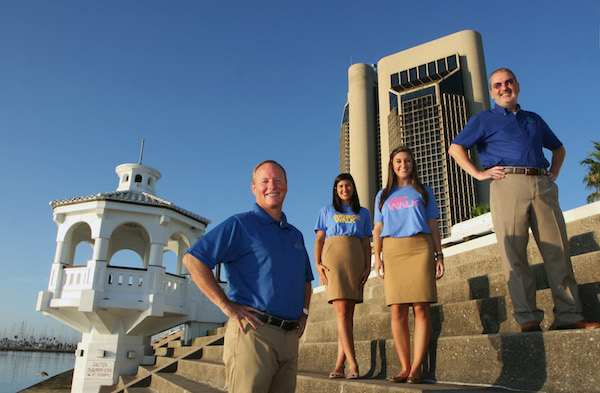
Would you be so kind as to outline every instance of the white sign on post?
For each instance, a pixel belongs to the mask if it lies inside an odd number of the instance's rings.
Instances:
[[[93,379],[112,379],[113,375],[114,365],[115,361],[105,360],[92,360],[87,362],[86,373],[86,378]]]

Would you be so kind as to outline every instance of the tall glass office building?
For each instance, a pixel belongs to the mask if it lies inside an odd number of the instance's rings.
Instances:
[[[489,107],[486,75],[480,34],[473,31],[462,31],[381,59],[377,65],[356,64],[349,68],[349,81],[348,102],[344,109],[340,140],[340,171],[353,173],[360,199],[373,213],[375,193],[387,183],[387,170],[390,152],[399,145],[407,145],[413,150],[422,182],[433,188],[440,211],[440,229],[443,238],[449,236],[452,225],[469,218],[471,210],[479,204],[489,203],[488,182],[476,182],[456,165],[447,153],[451,141],[463,128],[470,116]]]

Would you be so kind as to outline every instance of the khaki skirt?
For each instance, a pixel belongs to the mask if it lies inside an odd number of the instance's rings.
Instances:
[[[399,238],[384,237],[382,247],[382,252],[384,267],[384,288],[386,303],[389,306],[393,304],[420,303],[437,303],[437,297],[435,273],[434,250],[431,235],[420,233],[411,237]]]
[[[325,273],[328,280],[328,285],[326,285],[326,291],[328,302],[339,299],[347,299],[354,300],[358,303],[363,303],[363,292],[360,284],[360,276],[365,270],[365,258],[361,240],[353,236],[333,236],[325,239],[322,255],[322,263],[330,270]]]

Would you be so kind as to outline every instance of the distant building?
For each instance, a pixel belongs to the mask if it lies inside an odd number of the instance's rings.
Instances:
[[[440,229],[443,237],[450,236],[450,226],[470,217],[470,211],[479,204],[487,204],[489,200],[488,182],[476,182],[456,165],[447,153],[449,145],[471,116],[490,107],[481,36],[476,31],[462,31],[383,58],[376,65],[354,64],[349,69],[348,101],[344,108],[340,140],[340,172],[349,172],[354,176],[361,203],[373,213],[375,194],[387,183],[387,169],[390,152],[399,145],[407,145],[414,151],[421,180],[433,189],[440,209]]]

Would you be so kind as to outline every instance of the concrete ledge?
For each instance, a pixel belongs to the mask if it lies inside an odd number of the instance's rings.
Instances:
[[[159,373],[154,376],[153,381],[152,389],[161,393],[188,393],[192,392],[199,393],[222,393],[224,390],[216,388],[190,380],[177,374]]]
[[[519,390],[565,393],[580,392],[595,393],[600,392],[600,375],[595,370],[600,358],[600,329],[559,331],[452,337],[434,339],[424,370],[424,378],[431,381],[480,386],[493,386]],[[401,369],[395,348],[392,340],[378,340],[356,342],[357,358],[362,376],[379,379],[395,375]],[[299,365],[302,372],[317,373],[316,379],[325,379],[330,369],[335,365],[336,343],[322,343],[302,346],[300,354]],[[345,385],[343,391],[348,392],[349,385]],[[313,391],[338,391],[326,389]],[[318,386],[310,384],[315,390]]]
[[[226,388],[226,375],[224,363],[215,363],[202,360],[181,360],[176,374],[177,374],[190,380],[200,382],[214,388],[225,390]]]
[[[567,232],[571,237],[572,233],[571,224],[577,221],[591,218],[600,215],[600,202],[594,202],[594,203],[586,205],[564,212],[563,215],[567,224]],[[496,238],[496,233],[490,234],[448,247],[444,248],[444,255],[449,256],[459,254],[463,252],[483,247],[497,243]]]
[[[300,373],[298,376],[296,393],[393,393],[414,393],[429,392],[433,393],[450,392],[473,393],[506,393],[506,390],[483,387],[472,387],[454,384],[421,384],[417,385],[397,384],[393,384],[381,379],[333,380],[328,379],[326,375],[307,373]]]

